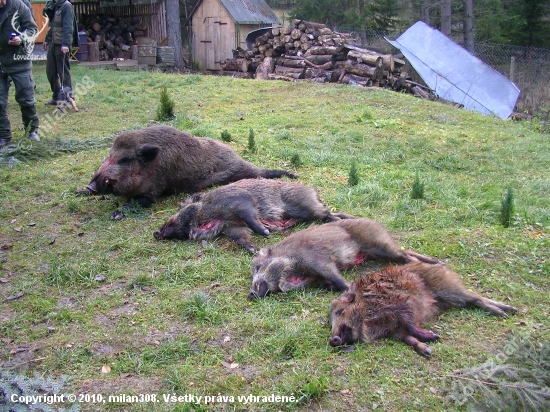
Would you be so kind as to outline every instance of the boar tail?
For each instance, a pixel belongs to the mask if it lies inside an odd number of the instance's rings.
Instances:
[[[286,176],[292,179],[296,179],[298,176],[292,173],[286,171],[278,170],[274,170],[262,169],[260,172],[260,176],[264,178],[271,179],[282,178],[280,177]]]

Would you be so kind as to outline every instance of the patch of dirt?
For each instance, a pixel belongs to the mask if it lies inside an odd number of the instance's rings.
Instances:
[[[76,388],[77,394],[85,394],[100,393],[104,395],[115,394],[129,394],[152,393],[158,393],[162,388],[162,382],[160,378],[156,377],[142,377],[132,376],[132,374],[125,374],[114,378],[108,377],[101,379],[92,379],[79,382]]]

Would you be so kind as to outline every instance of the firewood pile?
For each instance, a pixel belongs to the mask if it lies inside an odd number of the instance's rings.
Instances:
[[[234,58],[226,60],[221,67],[225,74],[235,77],[254,77],[258,79],[294,81],[329,82],[365,86],[389,87],[397,91],[405,91],[420,97],[436,100],[436,96],[426,87],[410,80],[409,74],[403,69],[407,62],[390,54],[381,53],[354,45],[355,41],[349,34],[335,32],[323,24],[294,19],[293,25],[274,28],[256,38],[251,51],[240,49],[234,51]]]
[[[113,59],[130,59],[135,52],[132,48],[137,37],[147,37],[147,28],[138,17],[119,18],[101,14],[99,15],[82,15],[80,18],[80,29],[87,33],[88,43],[97,43],[97,45],[93,45],[91,49],[97,49],[99,54],[98,59],[102,61]]]

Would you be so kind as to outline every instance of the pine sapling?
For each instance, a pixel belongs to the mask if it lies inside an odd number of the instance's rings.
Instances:
[[[295,168],[298,168],[303,164],[301,159],[299,153],[294,153],[291,158],[290,161],[291,165]]]
[[[356,161],[352,161],[349,173],[348,182],[349,186],[356,186],[359,182],[359,176],[357,168]]]
[[[511,225],[513,216],[515,212],[514,196],[513,189],[509,187],[506,194],[505,198],[502,200],[501,205],[500,221],[503,227],[507,228]]]
[[[160,94],[160,104],[157,110],[157,118],[156,120],[160,121],[164,121],[169,120],[175,117],[174,110],[175,103],[170,97],[166,87],[163,87]]]
[[[230,142],[232,141],[232,137],[230,133],[226,130],[224,130],[221,134],[221,140],[225,142]]]
[[[249,129],[248,144],[248,150],[253,153],[255,153],[257,149],[255,141],[255,134],[252,128]]]
[[[420,181],[418,170],[416,173],[415,179],[412,186],[411,194],[411,198],[414,199],[423,199],[424,197],[424,192],[425,184]]]

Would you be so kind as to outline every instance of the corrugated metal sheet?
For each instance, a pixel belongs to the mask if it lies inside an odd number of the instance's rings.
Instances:
[[[441,97],[463,105],[467,109],[476,111],[486,114],[492,114],[506,120],[512,112],[520,92],[517,86],[501,74],[487,65],[441,33],[422,22],[417,22],[412,26],[395,41],[387,40],[402,52],[425,82],[431,88]]]
[[[272,10],[264,0],[219,0],[227,10],[235,22],[239,24],[280,24],[280,22]]]

